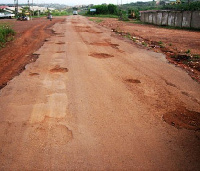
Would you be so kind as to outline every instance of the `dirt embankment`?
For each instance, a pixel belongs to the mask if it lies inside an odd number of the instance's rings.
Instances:
[[[50,21],[45,18],[37,18],[30,21],[17,21],[13,19],[14,20],[0,20],[0,23],[4,23],[9,24],[12,26],[16,33],[14,41],[7,43],[6,47],[1,49],[0,52],[0,89],[7,85],[7,82],[24,70],[25,66],[29,63],[34,61],[38,58],[38,54],[33,54],[37,49],[41,47],[45,40],[53,34],[53,31],[49,28],[53,25],[58,22],[60,22],[64,21],[64,18],[56,18],[52,21]]]
[[[127,38],[131,40],[132,42],[152,50],[156,52],[161,52],[165,53],[168,60],[178,66],[186,70],[191,77],[200,83],[200,40],[200,32],[198,31],[162,28],[158,26],[144,24],[132,23],[135,21],[128,22],[124,22],[117,19],[107,18],[109,19],[102,19],[102,22],[97,22],[99,25],[110,28],[114,32],[119,35]],[[94,17],[92,20],[95,21]]]

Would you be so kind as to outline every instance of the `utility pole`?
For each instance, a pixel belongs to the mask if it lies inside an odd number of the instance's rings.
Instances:
[[[32,19],[31,14],[30,5],[29,0],[28,0],[28,4],[29,14],[30,19]]]
[[[14,0],[15,10],[15,15],[17,18],[18,14],[18,0]]]
[[[32,12],[32,18],[34,15],[34,11],[33,4],[33,0],[32,1],[32,10],[33,14]]]

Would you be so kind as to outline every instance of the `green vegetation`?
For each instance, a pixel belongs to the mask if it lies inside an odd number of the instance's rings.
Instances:
[[[184,53],[190,54],[191,52],[191,50],[189,49]]]
[[[106,18],[118,18],[118,16],[117,15],[105,14],[106,15],[101,14],[103,15],[99,14],[100,15],[95,14],[93,15],[88,15],[86,16],[93,17]]]
[[[105,4],[101,4],[103,5],[98,5],[92,6],[92,9],[96,9],[96,10],[95,14],[99,15],[103,15],[101,14],[106,15],[104,14],[118,15],[118,8],[117,6],[112,4],[107,5]],[[89,9],[86,14],[89,15],[93,15],[94,13],[89,11],[91,10]]]
[[[199,60],[200,60],[200,55],[198,54],[194,54],[193,57],[194,59]]]
[[[119,20],[124,21],[129,21],[128,15],[127,15],[126,11],[120,10],[119,13]]]
[[[1,25],[0,26],[0,48],[4,47],[6,42],[13,40],[13,37],[15,34],[14,30],[8,25],[7,24],[3,24]]]
[[[174,4],[166,5],[162,5],[164,6],[160,9],[167,10],[174,10],[189,11],[193,11],[200,10],[200,1],[195,1],[197,2],[192,2],[188,4],[189,3]]]
[[[146,47],[147,47],[147,43],[146,42],[142,42],[142,45]]]
[[[99,23],[103,21],[102,19],[90,19],[90,21],[95,21],[93,22]]]
[[[69,15],[69,13],[65,10],[59,11],[61,10],[54,10],[50,12],[53,16],[62,16]]]

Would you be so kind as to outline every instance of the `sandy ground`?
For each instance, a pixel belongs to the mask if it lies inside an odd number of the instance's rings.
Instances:
[[[129,43],[114,36],[111,30],[95,24],[84,17],[78,16],[68,16],[65,22],[55,24],[53,28],[57,33],[48,39],[41,48],[34,53],[39,54],[37,61],[28,65],[23,72],[8,83],[0,92],[0,170],[200,170],[200,136],[199,131],[200,93],[200,85],[196,82],[183,70],[169,63],[163,54],[153,52]],[[185,123],[186,119],[178,119],[185,114],[191,115],[190,121]],[[173,120],[168,121],[169,117]]]

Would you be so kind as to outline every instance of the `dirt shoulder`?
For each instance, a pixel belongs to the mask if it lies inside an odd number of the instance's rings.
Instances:
[[[14,41],[7,43],[5,48],[0,49],[0,89],[7,85],[7,82],[24,70],[25,66],[29,63],[34,61],[38,58],[38,54],[33,54],[37,49],[41,47],[45,40],[53,34],[53,31],[49,28],[53,25],[58,22],[60,22],[64,21],[64,17],[60,17],[58,18],[54,18],[54,20],[50,21],[45,18],[34,18],[33,20],[29,21],[18,21],[14,19],[10,20],[0,20],[0,23],[5,23],[11,25],[13,29],[14,29],[16,33]]]
[[[102,26],[112,29],[115,33],[119,35],[127,38],[131,40],[131,42],[152,50],[156,52],[162,52],[166,54],[166,58],[172,63],[186,70],[191,77],[200,83],[200,40],[200,32],[198,31],[185,30],[173,29],[162,28],[158,26],[143,24],[133,23],[133,21],[129,22],[124,22],[117,19],[109,18],[105,18],[107,19],[101,18],[102,21],[97,23]],[[90,19],[95,21],[95,18]]]

